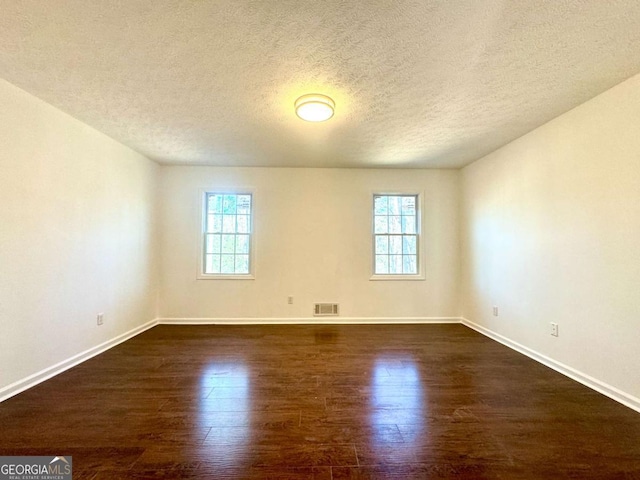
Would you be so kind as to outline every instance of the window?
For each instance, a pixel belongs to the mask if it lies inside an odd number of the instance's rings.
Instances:
[[[419,263],[420,227],[419,196],[415,194],[374,194],[373,217],[374,265],[374,278],[379,275],[383,278],[405,278],[410,277],[419,278],[420,272]]]
[[[204,192],[204,233],[203,238],[202,277],[233,278],[250,278],[252,269],[252,193],[222,193]]]

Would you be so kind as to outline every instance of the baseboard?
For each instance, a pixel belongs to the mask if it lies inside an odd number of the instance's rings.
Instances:
[[[157,323],[169,325],[256,325],[307,324],[441,324],[445,323],[450,324],[462,322],[459,317],[346,317],[321,316],[317,317],[307,317],[273,318],[268,317],[256,318],[159,318]]]
[[[0,402],[18,394],[122,343],[159,324],[170,325],[246,325],[319,324],[347,325],[370,324],[462,324],[576,381],[640,413],[640,399],[566,365],[565,365],[463,317],[296,317],[294,318],[159,318],[155,319],[43,370],[0,389]]]
[[[108,350],[157,325],[158,321],[155,319],[98,345],[73,356],[56,364],[0,389],[0,402],[1,402],[53,377],[83,362]]]
[[[510,348],[517,351],[542,364],[586,386],[630,408],[640,413],[640,399],[606,383],[596,379],[588,375],[573,368],[546,356],[497,333],[487,328],[477,324],[465,318],[461,318],[461,323],[466,326]]]

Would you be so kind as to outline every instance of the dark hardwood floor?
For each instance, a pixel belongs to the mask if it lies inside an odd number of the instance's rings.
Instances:
[[[557,479],[640,479],[640,414],[635,412],[461,325],[358,326],[159,326],[40,385],[0,404],[0,455],[73,455],[74,479],[90,479],[273,478],[360,479],[364,478]]]

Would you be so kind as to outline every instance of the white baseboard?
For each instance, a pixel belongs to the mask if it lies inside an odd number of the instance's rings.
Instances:
[[[590,388],[640,413],[640,399],[606,383],[555,360],[507,338],[487,328],[477,324],[465,318],[461,318],[461,323],[466,326],[504,345],[525,355],[534,360]]]
[[[331,324],[335,325],[380,324],[456,324],[460,323],[570,378],[640,413],[640,399],[568,366],[550,358],[471,321],[460,317],[298,317],[296,318],[160,318],[153,320],[43,370],[0,389],[0,402],[9,398],[73,367],[159,324],[170,325],[278,325],[313,324],[322,325]]]
[[[452,324],[461,323],[460,317],[346,317],[320,316],[318,317],[307,317],[273,318],[268,317],[256,318],[159,318],[157,323],[169,325],[282,325],[286,324],[290,325],[311,324],[444,324],[442,323]]]
[[[0,389],[0,402],[1,402],[53,377],[119,344],[124,342],[153,327],[158,323],[157,318],[142,325],[89,349],[31,375]]]

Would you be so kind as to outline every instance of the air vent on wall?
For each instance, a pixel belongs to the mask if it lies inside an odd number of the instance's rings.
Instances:
[[[339,305],[336,303],[316,303],[314,307],[314,316],[339,316]]]

